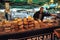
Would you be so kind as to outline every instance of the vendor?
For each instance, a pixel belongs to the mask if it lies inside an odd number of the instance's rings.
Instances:
[[[41,6],[40,10],[35,13],[33,17],[35,20],[39,20],[43,21],[45,15],[46,16],[55,16],[57,15],[47,13],[42,11],[44,11],[44,8],[42,7]]]

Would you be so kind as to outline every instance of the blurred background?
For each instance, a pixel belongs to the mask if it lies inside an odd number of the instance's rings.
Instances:
[[[26,17],[27,18],[29,16],[33,17],[34,13],[37,11],[39,11],[40,7],[44,7],[44,12],[47,12],[55,14],[60,13],[60,0],[0,0],[0,15],[2,13],[1,17],[4,13],[6,8],[6,5],[4,4],[9,3],[7,5],[9,6],[7,6],[9,10],[10,8],[10,12],[13,19],[14,18],[18,17],[22,18]],[[17,13],[17,14],[16,15],[16,13]]]

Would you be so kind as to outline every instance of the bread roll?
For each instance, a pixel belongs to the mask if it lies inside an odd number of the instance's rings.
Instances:
[[[5,28],[5,30],[3,31],[7,32],[11,32],[11,28]]]
[[[24,25],[23,27],[24,29],[28,29],[28,25]]]
[[[34,29],[35,25],[34,27],[34,24],[29,24],[28,28],[30,29]]]
[[[34,20],[30,15],[28,18],[28,21],[34,21]]]
[[[13,25],[11,25],[11,29],[14,29],[16,27]]]
[[[34,21],[30,21],[30,22],[27,23],[29,24],[34,24]]]
[[[24,22],[29,20],[26,19],[28,18],[24,18],[23,20]]]
[[[28,21],[24,21],[23,25],[24,24],[27,24],[28,26]]]
[[[17,19],[18,22],[21,22],[23,20],[21,19]]]
[[[29,27],[34,27],[34,24],[29,24]]]
[[[19,21],[12,21],[12,23],[17,23]]]
[[[19,22],[18,21],[18,25],[23,25],[23,21]]]
[[[14,31],[16,31],[20,30],[19,29],[18,25],[17,27],[16,25],[14,29],[16,30]]]
[[[23,25],[21,25],[20,24],[19,29],[23,29]]]
[[[52,27],[54,25],[51,23],[46,24],[49,26],[47,27]]]
[[[4,31],[4,27],[2,26],[0,26],[0,32],[3,32]]]
[[[16,32],[15,29],[11,29],[11,32]]]
[[[36,29],[41,27],[40,26],[40,25],[38,21],[34,21],[34,24]]]
[[[15,18],[14,21],[17,21],[18,19],[19,18]]]
[[[48,26],[48,25],[42,22],[41,21],[41,26],[40,24],[41,28],[47,28]]]

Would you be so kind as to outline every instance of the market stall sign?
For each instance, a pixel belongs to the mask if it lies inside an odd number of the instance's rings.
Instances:
[[[42,35],[44,36],[40,35],[32,36],[32,37],[20,38],[19,39],[20,40],[51,40],[51,34],[47,35]],[[10,40],[18,40],[18,39],[9,39]]]

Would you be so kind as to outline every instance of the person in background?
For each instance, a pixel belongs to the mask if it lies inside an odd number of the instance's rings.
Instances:
[[[5,11],[5,16],[6,20],[10,20],[11,16],[9,10],[10,9],[6,10]]]
[[[43,21],[45,15],[46,16],[57,16],[55,14],[51,14],[44,12],[44,8],[42,7],[41,6],[40,10],[35,13],[33,17],[35,20],[39,20]]]

